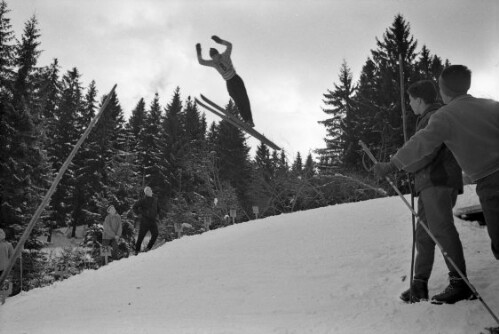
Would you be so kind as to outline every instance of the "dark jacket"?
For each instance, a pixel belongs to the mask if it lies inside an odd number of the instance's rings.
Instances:
[[[403,169],[410,172],[414,172],[420,169],[419,163],[422,158],[432,152],[443,143],[451,150],[465,173],[471,180],[476,181],[493,174],[499,171],[499,102],[494,100],[475,98],[470,95],[462,95],[452,99],[449,103],[441,108],[431,117],[428,126],[410,138],[404,146],[390,159],[398,169]]]
[[[141,216],[142,221],[155,222],[157,217],[160,213],[160,209],[158,203],[158,199],[153,196],[150,197],[146,196],[138,201],[133,205],[133,210],[136,214]]]
[[[436,186],[445,186],[458,189],[459,193],[463,193],[462,171],[451,151],[443,144],[430,155],[426,157],[422,163],[423,167],[418,170],[414,173],[415,179],[415,189],[417,195],[424,189]],[[430,117],[442,106],[439,104],[433,104],[421,115],[418,117],[416,125],[416,132],[427,127]]]

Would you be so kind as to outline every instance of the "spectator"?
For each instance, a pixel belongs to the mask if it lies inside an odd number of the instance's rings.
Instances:
[[[121,217],[116,211],[115,207],[112,205],[110,205],[107,210],[108,214],[105,219],[103,226],[103,239],[102,246],[112,246],[112,256],[115,260],[119,258],[119,254],[118,243],[122,233],[122,224]]]
[[[144,190],[145,197],[137,201],[133,206],[133,210],[136,214],[140,216],[140,224],[138,236],[137,241],[135,247],[135,256],[140,252],[142,243],[144,238],[148,231],[151,233],[151,238],[146,248],[147,251],[152,248],[158,236],[158,226],[156,220],[160,212],[157,198],[153,196],[153,193],[151,188],[147,186]]]
[[[454,222],[452,209],[455,204],[458,194],[463,192],[462,171],[452,154],[446,146],[443,144],[421,162],[421,167],[414,172],[415,186],[415,192],[418,197],[418,215],[421,224],[426,225],[441,245],[447,254],[445,259],[449,273],[450,279],[459,278],[459,274],[447,258],[452,259],[460,271],[466,275],[466,267],[462,244]],[[419,223],[416,228],[415,239],[417,252],[414,269],[415,270],[412,288],[402,293],[400,297],[405,302],[417,302],[428,299],[428,281],[431,274],[434,261],[435,243]],[[408,90],[410,105],[414,113],[418,116],[416,124],[416,132],[425,128],[432,116],[441,106],[437,101],[438,92],[432,81],[424,80],[412,84]],[[474,294],[466,284],[459,289],[454,289],[444,294],[440,294],[433,297],[434,302],[453,303],[463,299],[469,299]]]
[[[0,276],[2,275],[4,270],[6,270],[9,264],[9,262],[12,257],[14,253],[14,251],[13,247],[11,243],[5,240],[6,236],[4,230],[0,228]]]

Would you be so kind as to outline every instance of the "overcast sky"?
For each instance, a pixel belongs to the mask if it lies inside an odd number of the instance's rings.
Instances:
[[[101,95],[109,91],[116,82],[118,97],[127,118],[141,97],[145,98],[148,107],[157,91],[163,107],[169,102],[176,87],[180,86],[182,98],[204,94],[224,106],[229,100],[224,81],[214,69],[198,65],[194,44],[201,42],[205,59],[210,46],[224,49],[209,38],[216,35],[233,43],[232,59],[238,73],[245,82],[251,102],[256,128],[283,147],[291,160],[299,151],[304,157],[311,150],[324,146],[325,128],[316,122],[327,117],[322,111],[322,95],[336,83],[343,59],[348,63],[356,82],[371,50],[376,48],[376,37],[380,39],[399,13],[410,23],[412,36],[419,41],[417,52],[425,44],[435,54],[456,64],[466,64],[473,72],[471,95],[499,99],[499,1],[493,0],[298,0],[90,0],[79,1],[58,0],[7,0],[11,22],[18,38],[25,23],[34,13],[39,21],[42,53],[38,66],[48,65],[54,57],[58,59],[64,73],[75,66],[79,69],[85,87],[94,79]],[[258,143],[252,139],[248,142],[254,148]],[[207,115],[209,122],[218,118]]]

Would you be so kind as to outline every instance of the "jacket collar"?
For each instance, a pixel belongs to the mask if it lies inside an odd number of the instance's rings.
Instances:
[[[426,117],[427,114],[433,111],[437,110],[442,107],[442,104],[438,103],[434,103],[429,106],[428,107],[420,116],[420,118],[422,118]]]
[[[446,105],[454,103],[456,101],[457,101],[468,98],[472,97],[474,97],[469,94],[465,94],[452,98],[454,99],[450,99],[452,100]]]

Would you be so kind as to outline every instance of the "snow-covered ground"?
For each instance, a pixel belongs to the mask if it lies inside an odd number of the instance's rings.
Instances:
[[[479,301],[465,301],[452,305],[433,305],[427,302],[409,305],[401,302],[397,296],[408,287],[411,252],[411,215],[398,196],[356,203],[346,204],[261,219],[173,241],[153,251],[110,264],[96,271],[91,270],[48,287],[33,290],[8,299],[5,305],[0,306],[0,332],[12,334],[95,333],[190,333],[278,333],[426,333],[477,334],[497,324]],[[492,255],[487,231],[474,222],[465,222],[457,219],[456,223],[464,245],[469,279],[493,311],[499,313],[499,265]],[[447,286],[447,270],[439,252],[430,283],[430,295],[439,292]],[[466,186],[468,193],[460,197],[458,205],[464,205],[474,198],[472,187]]]

